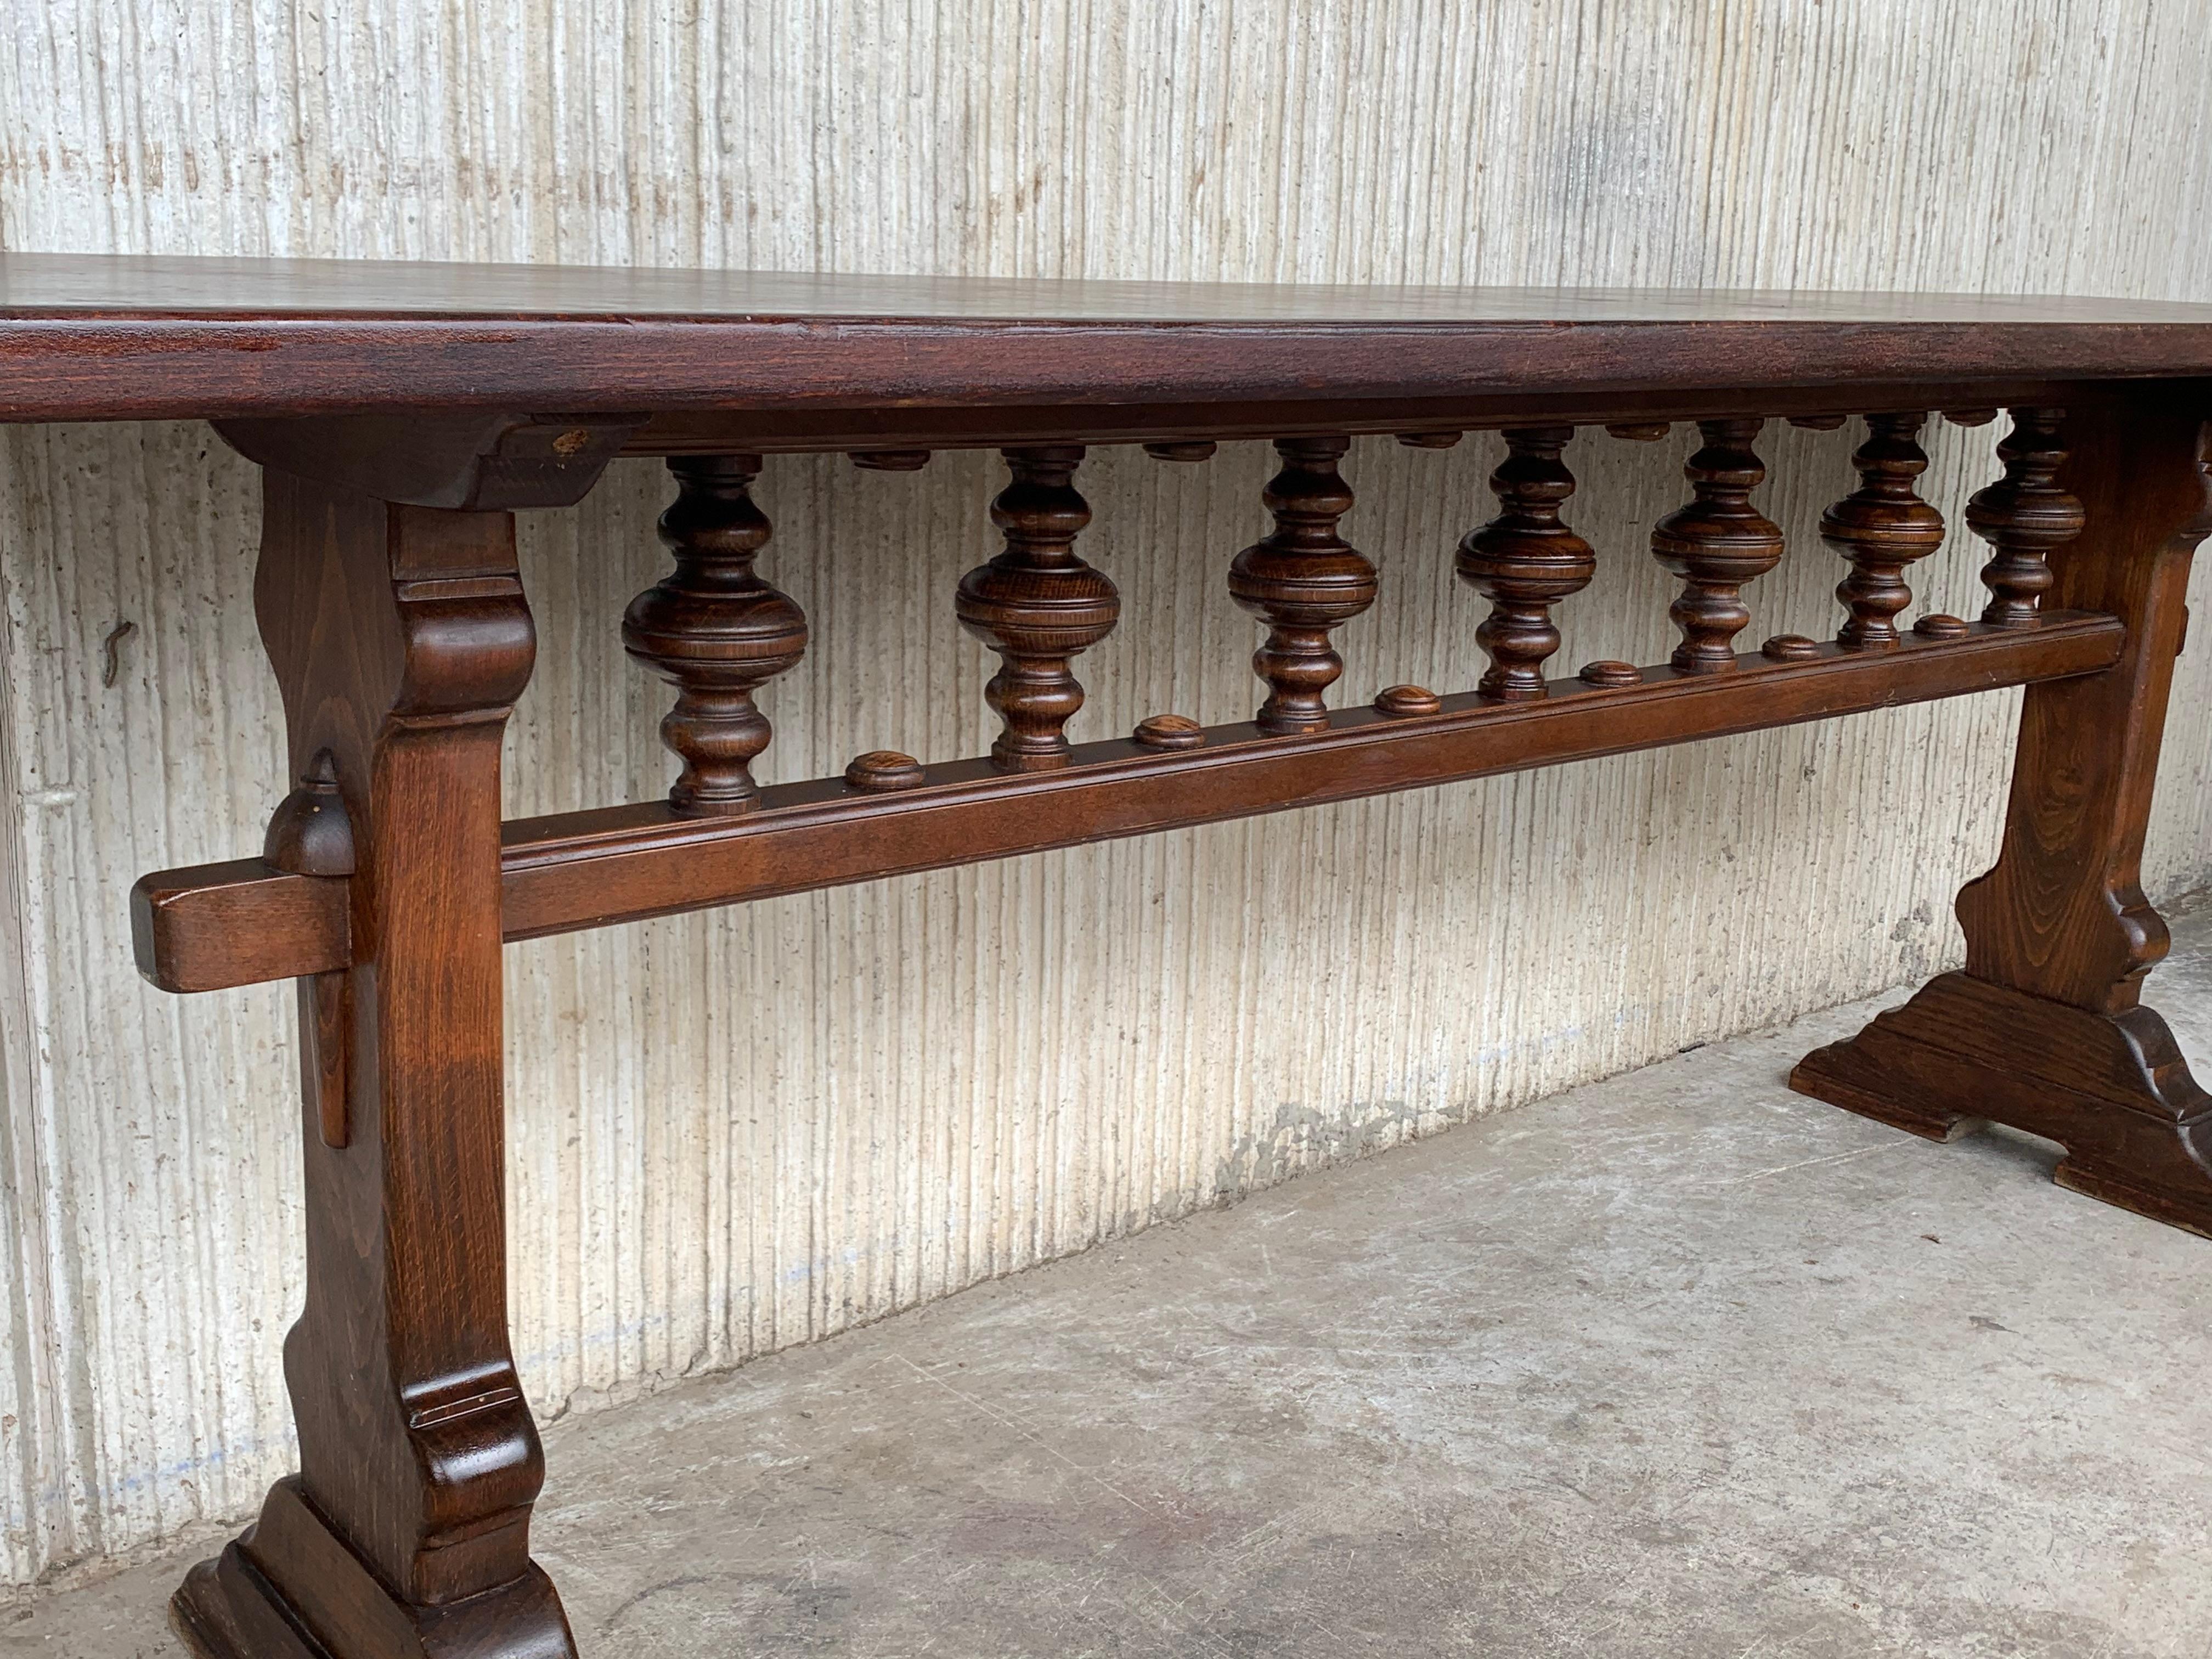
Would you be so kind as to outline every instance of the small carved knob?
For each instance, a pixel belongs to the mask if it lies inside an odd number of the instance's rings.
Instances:
[[[910,450],[859,451],[848,452],[848,458],[858,469],[890,472],[907,472],[919,471],[927,466],[932,459],[933,452],[924,449]]]
[[[1761,654],[1771,660],[1781,662],[1812,660],[1822,655],[1820,643],[1807,636],[1794,635],[1779,635],[1769,638],[1761,647]]]
[[[926,774],[921,764],[912,757],[899,751],[878,750],[864,753],[849,763],[844,773],[845,781],[850,787],[873,793],[888,792],[918,787],[925,781]]]
[[[1929,465],[1917,438],[1926,414],[1911,411],[1868,415],[1869,437],[1851,458],[1863,486],[1824,514],[1820,526],[1821,539],[1851,562],[1851,572],[1835,592],[1850,613],[1838,635],[1838,642],[1855,650],[1889,649],[1901,641],[1894,618],[1911,604],[1911,593],[1901,574],[1909,564],[1940,549],[1945,528],[1939,510],[1917,495],[1914,482]]]
[[[1684,579],[1685,588],[1668,612],[1683,636],[1671,659],[1676,670],[1696,674],[1729,672],[1736,666],[1734,639],[1751,620],[1741,598],[1742,585],[1772,569],[1784,554],[1782,531],[1749,504],[1748,495],[1766,476],[1751,446],[1765,422],[1756,417],[1699,420],[1704,445],[1692,455],[1683,469],[1696,497],[1692,503],[1665,516],[1653,529],[1653,555],[1663,566]]]
[[[1167,714],[1151,716],[1139,722],[1132,732],[1132,740],[1141,746],[1164,751],[1186,750],[1204,745],[1205,730],[1194,719],[1177,714]]]
[[[1949,640],[1965,637],[1971,632],[1971,626],[1961,618],[1942,613],[1929,613],[1917,619],[1913,625],[1913,632],[1917,636],[1932,640]]]
[[[1395,434],[1396,441],[1404,447],[1424,450],[1445,450],[1456,446],[1462,440],[1463,434],[1458,430],[1407,432]]]
[[[1355,501],[1338,467],[1351,441],[1342,435],[1278,439],[1274,445],[1285,465],[1267,487],[1262,499],[1277,522],[1273,533],[1238,554],[1230,566],[1228,586],[1234,602],[1269,623],[1269,633],[1253,659],[1255,672],[1271,689],[1255,719],[1262,731],[1277,734],[1320,731],[1328,725],[1324,693],[1340,676],[1344,665],[1330,642],[1330,630],[1369,609],[1377,594],[1377,579],[1372,563],[1339,537],[1336,526]]]
[[[314,755],[300,784],[277,807],[267,828],[263,859],[274,868],[297,875],[337,878],[353,875],[356,869],[356,846],[351,823],[340,792],[332,753],[325,748]]]
[[[1212,458],[1217,451],[1217,443],[1212,441],[1162,441],[1145,443],[1142,447],[1149,456],[1160,460],[1187,463],[1202,462]]]
[[[1374,707],[1379,712],[1394,719],[1429,715],[1441,712],[1443,702],[1440,696],[1425,688],[1410,684],[1401,684],[1386,688],[1374,698]]]
[[[1633,664],[1620,659],[1597,659],[1587,664],[1579,671],[1578,678],[1594,688],[1616,689],[1641,684],[1643,677],[1642,671]]]
[[[755,804],[760,793],[749,767],[771,740],[770,725],[753,703],[756,689],[800,661],[807,641],[806,619],[796,604],[754,573],[754,560],[772,533],[769,522],[749,494],[762,465],[759,456],[739,454],[672,458],[667,465],[678,483],[678,495],[659,520],[659,538],[675,556],[676,571],[634,600],[623,620],[623,639],[629,654],[678,689],[678,702],[660,725],[664,742],[684,763],[669,799],[680,811],[704,814],[740,812]]]
[[[2049,552],[2077,538],[2086,524],[2081,501],[2056,483],[2057,471],[2067,456],[2057,433],[2064,411],[2053,408],[2013,409],[2011,429],[1996,451],[2005,467],[2003,477],[1972,496],[1964,516],[1972,532],[1992,545],[1994,556],[1979,574],[1993,597],[1980,618],[1993,628],[2018,629],[2034,626],[2041,601],[2056,580],[2046,562]]]
[[[1457,556],[1458,576],[1492,602],[1492,611],[1478,629],[1477,639],[1492,663],[1478,686],[1482,695],[1508,700],[1528,700],[1546,695],[1542,665],[1559,648],[1561,637],[1549,614],[1553,605],[1587,586],[1595,573],[1595,554],[1589,544],[1562,522],[1559,511],[1576,485],[1560,455],[1574,430],[1571,427],[1507,429],[1508,456],[1489,481],[1504,511],[1463,538]]]
[[[1002,668],[987,684],[986,697],[1004,723],[992,750],[993,763],[1003,770],[1025,773],[1067,766],[1071,749],[1063,730],[1085,698],[1070,665],[1073,657],[1108,636],[1118,619],[1119,596],[1113,582],[1073,554],[1072,543],[1091,520],[1090,508],[1071,482],[1085,448],[1068,446],[1004,450],[1012,480],[992,503],[991,515],[1006,537],[1006,550],[963,577],[955,601],[962,626],[1000,654]]]

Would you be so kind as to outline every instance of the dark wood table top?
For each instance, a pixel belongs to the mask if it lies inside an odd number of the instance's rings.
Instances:
[[[573,411],[913,406],[965,408],[1272,399],[1416,398],[1623,391],[2212,375],[2212,305],[2084,298],[1730,290],[1401,287],[1095,282],[411,263],[6,253],[0,256],[0,419],[61,420],[309,414],[428,407]]]

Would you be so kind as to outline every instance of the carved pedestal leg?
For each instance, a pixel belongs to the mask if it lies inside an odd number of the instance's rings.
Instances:
[[[270,851],[343,860],[327,798],[333,780],[351,844],[353,969],[302,998],[316,1012],[305,1106],[307,1239],[306,1309],[285,1344],[285,1366],[301,1443],[301,1473],[273,1488],[256,1526],[191,1575],[176,1598],[179,1625],[204,1652],[230,1659],[574,1659],[558,1595],[528,1554],[527,1521],[543,1476],[539,1443],[512,1363],[506,1331],[499,846],[501,730],[532,666],[534,634],[516,572],[511,515],[399,506],[270,471],[256,609],[288,710],[292,766],[307,787],[280,814]]]
[[[2192,550],[2211,527],[2202,428],[2193,411],[2148,405],[2084,413],[2069,421],[2066,483],[2086,509],[2086,529],[2076,542],[2050,547],[2055,608],[2111,612],[2128,625],[2127,649],[2117,665],[2095,676],[2036,684],[2026,690],[2008,824],[1998,864],[1961,892],[1957,907],[1967,942],[1967,963],[1850,1039],[1807,1056],[1791,1078],[1799,1091],[1934,1138],[1948,1139],[1994,1120],[2057,1140],[2067,1149],[2056,1176],[2061,1183],[2177,1225],[2212,1236],[2212,1101],[2188,1073],[2162,1018],[2137,1001],[2142,979],[2166,950],[2166,930],[2138,888],[2139,867]]]

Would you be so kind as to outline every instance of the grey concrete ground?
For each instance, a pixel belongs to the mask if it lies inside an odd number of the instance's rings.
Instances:
[[[2039,1656],[2112,1659],[2212,1653],[2212,1336],[2206,1325],[2212,1245],[2056,1188],[2039,1145],[1993,1134],[1939,1148],[1787,1093],[1782,1078],[1796,1054],[1861,1023],[1866,1005],[1686,1055],[843,1337],[554,1430],[538,1553],[565,1592],[586,1659],[722,1659],[722,1656]],[[122,1659],[172,1653],[160,1608],[191,1551],[0,1615],[0,1655]],[[2199,913],[2153,984],[2202,1070],[2212,1053],[2212,915]]]

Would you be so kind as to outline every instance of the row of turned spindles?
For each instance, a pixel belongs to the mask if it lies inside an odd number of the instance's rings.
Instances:
[[[802,659],[808,636],[803,612],[754,568],[771,526],[749,492],[761,459],[728,454],[671,459],[679,492],[659,525],[677,568],[633,603],[623,621],[625,647],[678,691],[661,734],[684,765],[670,799],[682,811],[743,811],[759,796],[750,768],[771,736],[754,691]],[[1120,613],[1115,586],[1073,550],[1091,513],[1073,482],[1085,448],[1069,444],[1005,449],[1012,479],[990,507],[1005,547],[961,580],[954,605],[959,623],[1001,659],[985,695],[1002,721],[991,760],[1008,773],[1051,770],[1071,763],[1066,726],[1085,702],[1073,659],[1110,635]],[[1348,438],[1304,435],[1275,441],[1281,465],[1262,495],[1275,529],[1231,561],[1229,593],[1267,627],[1253,665],[1267,690],[1255,723],[1271,735],[1316,732],[1329,724],[1325,696],[1344,670],[1332,633],[1372,605],[1378,590],[1375,567],[1338,532],[1355,499],[1339,467]],[[1490,662],[1478,691],[1502,702],[1546,696],[1545,665],[1561,644],[1553,610],[1592,581],[1596,556],[1562,516],[1576,483],[1562,456],[1575,428],[1549,425],[1505,430],[1507,456],[1489,479],[1501,511],[1459,544],[1457,574],[1492,605],[1476,637]],[[1702,442],[1683,468],[1693,498],[1653,527],[1651,553],[1683,583],[1669,612],[1681,636],[1671,665],[1685,675],[1726,674],[1738,668],[1735,638],[1751,622],[1742,589],[1780,562],[1784,537],[1749,499],[1765,476],[1753,447],[1762,420],[1725,416],[1698,422]],[[1868,436],[1852,457],[1861,485],[1823,514],[1820,538],[1848,561],[1838,646],[1876,653],[1900,643],[1898,619],[1912,599],[1905,572],[1943,543],[1943,518],[1916,489],[1929,461],[1917,440],[1927,415],[1911,411],[1867,416]],[[2052,577],[2045,556],[2081,532],[2081,505],[2057,484],[2060,410],[2018,408],[1998,452],[2004,475],[1970,500],[1966,522],[1994,551],[1980,575],[1992,594],[1981,621],[1999,629],[2033,626]],[[857,759],[846,775],[858,787],[889,790],[921,781],[911,758],[882,750]],[[1203,740],[1193,721],[1161,715],[1137,727],[1138,743],[1172,750]],[[1434,713],[1439,699],[1415,687],[1394,687],[1377,701],[1386,714]],[[878,471],[912,470],[929,459],[924,451],[855,455]],[[1597,684],[1633,683],[1639,672],[1627,664],[1596,663],[1582,678]],[[1817,654],[1814,641],[1784,635],[1763,648],[1779,660]],[[1163,459],[1203,460],[1212,444],[1146,444]],[[1610,427],[1620,437],[1652,440],[1668,428],[1651,422]],[[1956,619],[1924,617],[1919,629],[1940,637],[1966,631]],[[1401,442],[1447,447],[1457,434],[1408,434]],[[1832,429],[1841,417],[1805,417],[1796,423]]]

